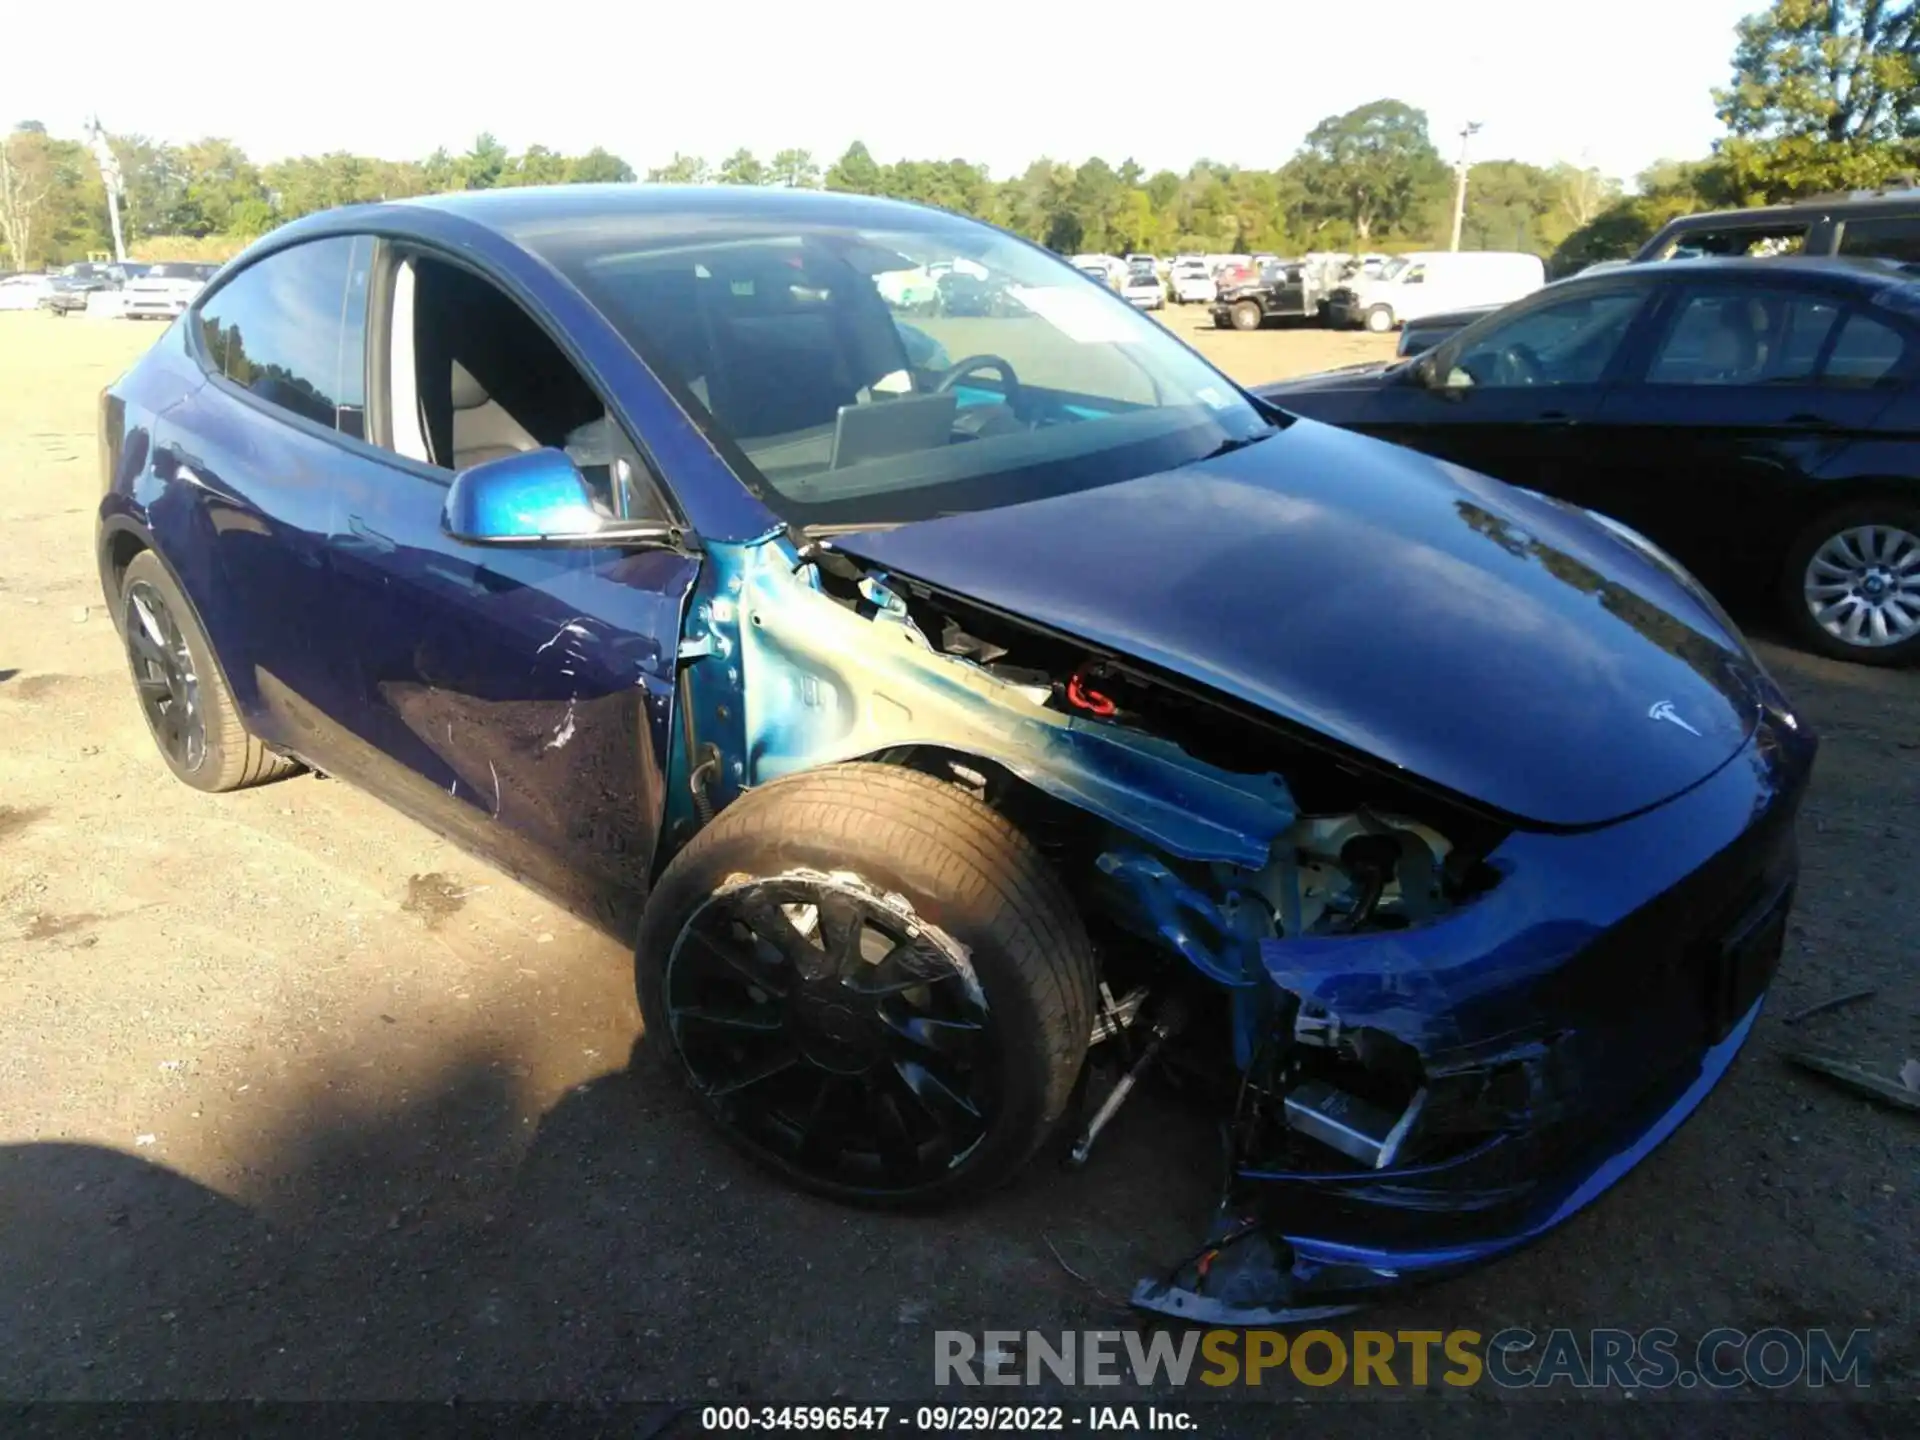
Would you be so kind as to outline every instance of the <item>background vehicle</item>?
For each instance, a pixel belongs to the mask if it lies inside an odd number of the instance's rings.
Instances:
[[[1203,260],[1196,258],[1176,261],[1169,270],[1169,284],[1176,302],[1182,304],[1211,302],[1215,298],[1216,284],[1213,274]]]
[[[0,310],[29,310],[37,308],[45,298],[54,292],[54,277],[42,274],[18,274],[0,281]]]
[[[1131,304],[1141,309],[1156,310],[1164,308],[1166,297],[1165,285],[1159,277],[1149,270],[1131,272],[1123,284],[1120,294]]]
[[[1106,264],[1077,259],[1073,263],[1075,269],[1109,290],[1115,290],[1117,283],[1114,272]]]
[[[142,319],[153,318],[171,319],[181,315],[219,268],[211,264],[171,261],[154,263],[143,274],[129,280],[124,288],[126,298],[125,313],[128,318]]]
[[[1456,252],[1415,252],[1394,258],[1373,277],[1358,272],[1330,294],[1326,320],[1335,327],[1361,326],[1382,334],[1411,319],[1470,306],[1506,304],[1546,284],[1544,263],[1536,256],[1516,252],[1460,251]]]
[[[88,302],[88,296],[94,292],[116,288],[107,275],[87,276],[61,275],[54,277],[51,289],[41,299],[40,306],[56,315],[63,316],[74,311],[85,312]]]
[[[313,215],[276,230],[234,263],[103,397],[97,562],[140,706],[168,768],[199,789],[231,790],[307,762],[371,790],[632,940],[646,1035],[730,1142],[793,1183],[851,1202],[901,1206],[950,1201],[1008,1179],[1066,1120],[1089,1048],[1136,1022],[1183,1048],[1209,1140],[1226,1124],[1234,1216],[1286,1206],[1311,1224],[1242,1232],[1232,1261],[1136,1298],[1172,1314],[1190,1297],[1245,1315],[1356,1299],[1523,1244],[1597,1195],[1693,1111],[1750,1034],[1780,951],[1795,873],[1791,826],[1815,746],[1735,632],[1657,557],[1574,510],[1255,404],[1189,348],[1023,241],[947,213],[828,192],[616,185],[493,191]],[[874,277],[964,255],[1019,314],[901,317]],[[903,324],[962,357],[937,373],[915,366]],[[1605,572],[1612,606],[1569,595],[1567,575]]]
[[[1700,258],[1783,258],[1839,255],[1920,264],[1920,191],[1905,190],[1827,197],[1785,205],[1689,215],[1670,222],[1644,244],[1631,260],[1601,260],[1579,270],[1578,275],[1589,276],[1629,264]],[[1499,305],[1476,305],[1423,318],[1403,332],[1398,353],[1406,357],[1424,352],[1452,332],[1498,309]]]
[[[1271,318],[1314,319],[1321,317],[1338,282],[1333,279],[1337,267],[1324,259],[1280,260],[1266,267],[1253,279],[1233,284],[1222,284],[1211,314],[1217,328],[1257,329]]]
[[[1777,257],[1787,255],[1881,257],[1920,264],[1920,190],[1908,189],[1825,196],[1785,205],[1696,214],[1670,221],[1633,256],[1636,262],[1694,258]]]
[[[1730,602],[1770,601],[1802,643],[1827,655],[1870,663],[1896,663],[1920,656],[1920,283],[1884,261],[1749,260],[1639,265],[1558,283],[1459,332],[1419,359],[1264,386],[1260,393],[1286,408],[1411,446],[1613,517],[1652,538]]]

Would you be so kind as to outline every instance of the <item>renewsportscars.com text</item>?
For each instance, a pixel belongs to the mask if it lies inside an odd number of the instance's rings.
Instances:
[[[1140,1331],[937,1331],[934,1337],[934,1380],[938,1386],[1106,1385],[1245,1387],[1281,1385],[1421,1388],[1434,1384],[1465,1388],[1487,1383],[1506,1388],[1632,1389],[1865,1388],[1869,1383],[1869,1331],[1716,1328],[1689,1342],[1671,1328],[1532,1331],[1512,1326],[1489,1335],[1473,1330],[1306,1330],[1292,1335],[1278,1330]]]

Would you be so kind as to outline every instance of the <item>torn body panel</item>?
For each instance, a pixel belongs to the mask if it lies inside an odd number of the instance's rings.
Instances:
[[[1080,835],[1058,861],[1083,910],[1158,957],[1146,980],[1159,996],[1211,990],[1228,1034],[1198,1023],[1181,1040],[1233,1082],[1227,1202],[1239,1244],[1264,1246],[1264,1259],[1143,1286],[1136,1304],[1188,1318],[1257,1318],[1319,1311],[1523,1243],[1597,1194],[1683,1120],[1737,1052],[1771,972],[1794,873],[1792,816],[1813,752],[1781,705],[1766,711],[1751,742],[1687,792],[1637,817],[1573,834],[1503,826],[1268,736],[1190,692],[1164,691],[1120,656],[1085,649],[870,566],[799,548],[783,533],[745,547],[713,547],[681,652],[693,697],[677,774],[697,754],[715,806],[740,789],[825,763],[922,751],[951,757],[957,777],[994,765],[1080,818]]]
[[[716,569],[728,571],[707,607],[708,634],[720,660],[743,676],[738,759],[744,784],[764,783],[794,771],[905,747],[931,747],[988,760],[1057,799],[1125,830],[1182,859],[1263,866],[1273,841],[1296,817],[1286,784],[1276,775],[1240,775],[1197,760],[1167,741],[1050,710],[1030,689],[997,677],[975,664],[937,651],[905,612],[876,607],[870,619],[826,592],[815,567],[801,564],[783,541],[715,552]]]

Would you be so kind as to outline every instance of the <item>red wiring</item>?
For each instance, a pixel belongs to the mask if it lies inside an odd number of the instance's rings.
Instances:
[[[1119,707],[1112,699],[1100,692],[1087,687],[1082,675],[1076,673],[1070,679],[1067,688],[1067,698],[1075,707],[1101,717],[1110,717],[1117,714]]]

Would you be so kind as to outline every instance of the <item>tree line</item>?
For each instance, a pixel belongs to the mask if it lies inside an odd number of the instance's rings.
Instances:
[[[487,133],[460,155],[442,149],[419,161],[391,161],[337,152],[258,165],[226,138],[176,145],[133,134],[108,137],[124,181],[126,238],[136,254],[153,259],[191,245],[197,254],[227,254],[281,223],[332,206],[456,190],[583,182],[765,184],[881,195],[939,205],[1007,227],[1062,252],[1215,252],[1404,249],[1448,241],[1455,175],[1435,145],[1425,113],[1396,99],[1381,99],[1320,121],[1285,162],[1269,170],[1199,160],[1180,173],[1094,158],[1077,165],[1042,158],[1005,178],[968,159],[878,161],[860,141],[825,166],[805,149],[783,149],[765,160],[743,148],[715,163],[682,153],[642,176],[604,148],[569,157],[537,144],[516,155]],[[1736,27],[1732,82],[1714,96],[1726,134],[1706,158],[1656,163],[1627,186],[1586,166],[1487,159],[1471,166],[1462,241],[1467,248],[1522,249],[1553,258],[1558,269],[1629,253],[1674,214],[1888,184],[1920,169],[1920,0],[1778,0]],[[91,149],[29,120],[0,142],[0,232],[14,269],[67,260],[110,249],[105,185]]]

